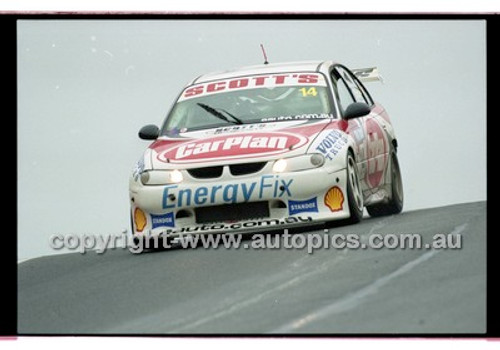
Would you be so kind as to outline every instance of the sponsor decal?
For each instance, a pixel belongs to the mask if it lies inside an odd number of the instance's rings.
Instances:
[[[175,227],[174,214],[173,212],[171,212],[161,215],[155,215],[151,214],[152,222],[152,228],[154,229],[160,227]]]
[[[256,123],[254,124],[248,124],[238,125],[227,127],[222,127],[215,129],[214,134],[219,135],[217,134],[231,133],[252,130],[250,131],[260,130],[265,128],[269,125],[260,123]]]
[[[304,212],[318,212],[317,197],[315,197],[308,200],[298,201],[294,200],[290,200],[288,201],[289,211],[289,215],[293,215]]]
[[[326,86],[326,82],[322,74],[308,73],[291,73],[287,74],[258,75],[254,76],[228,79],[207,83],[198,84],[185,89],[178,101],[188,100],[186,99],[217,93],[229,91],[266,87],[287,86],[313,85],[320,86]]]
[[[159,152],[157,157],[159,161],[168,162],[185,162],[201,160],[215,160],[221,158],[229,159],[236,158],[254,157],[258,155],[262,155],[277,154],[287,152],[292,147],[297,148],[307,143],[308,139],[302,135],[282,132],[257,132],[249,134],[227,135],[217,136],[200,140],[185,142]]]
[[[252,198],[258,199],[267,198],[280,198],[286,196],[292,196],[292,192],[290,187],[294,179],[284,179],[279,177],[279,175],[262,175],[260,180],[247,183],[238,183],[221,185],[201,186],[194,189],[188,188],[178,190],[178,185],[171,185],[165,186],[163,194],[162,203],[163,209],[168,209],[201,205],[247,202]],[[175,200],[170,200],[171,194],[174,195]]]
[[[133,170],[133,175],[132,175],[135,181],[137,181],[140,175],[144,170],[145,166],[144,161],[144,157],[142,156],[136,164]]]
[[[357,143],[361,143],[365,140],[365,136],[361,123],[359,119],[353,119],[353,120],[349,122],[349,132],[353,137],[356,142]]]
[[[368,160],[367,164],[368,168],[367,175],[367,182],[372,189],[378,186],[382,180],[384,171],[386,167],[388,159],[387,154],[387,143],[382,129],[376,121],[372,119],[367,119],[366,123],[368,136],[367,151],[368,149]]]
[[[365,135],[364,129],[361,123],[360,119],[354,119],[349,121],[348,126],[348,132],[353,138],[355,142],[356,152],[358,154],[358,158],[363,160],[367,158],[367,153]],[[366,165],[363,163],[362,168]]]
[[[141,209],[137,208],[135,208],[134,213],[134,219],[135,227],[137,232],[142,232],[147,224],[147,219],[146,215]]]
[[[338,186],[334,186],[327,191],[324,198],[324,202],[327,207],[333,212],[339,211],[343,209],[344,197],[342,191]]]
[[[262,118],[261,121],[264,122],[280,121],[287,120],[300,120],[321,119],[330,119],[334,118],[334,114],[322,113],[320,114],[306,114],[294,115],[282,116],[272,117]]]
[[[159,234],[163,234],[170,235],[168,234],[186,233],[203,232],[217,230],[217,231],[224,230],[231,230],[262,227],[286,225],[311,222],[313,221],[312,217],[295,216],[291,216],[283,219],[271,219],[253,220],[247,221],[228,224],[220,223],[207,224],[187,226],[176,229],[167,229]]]
[[[338,153],[347,143],[347,136],[343,133],[338,130],[331,130],[324,138],[315,149],[318,151],[331,161]]]

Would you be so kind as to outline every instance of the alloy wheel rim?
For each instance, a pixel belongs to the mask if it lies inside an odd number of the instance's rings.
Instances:
[[[349,157],[348,164],[348,175],[355,203],[356,203],[357,208],[361,210],[363,201],[362,200],[361,189],[360,191],[358,176],[353,159],[352,157]]]

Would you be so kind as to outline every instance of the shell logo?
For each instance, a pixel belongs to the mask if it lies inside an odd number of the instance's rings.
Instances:
[[[330,188],[325,195],[324,200],[325,205],[333,212],[339,211],[343,209],[344,196],[341,190],[338,186],[333,186],[335,187]]]
[[[141,232],[143,231],[147,223],[147,220],[146,215],[141,209],[137,208],[136,208],[134,212],[134,224],[135,222],[136,231]]]

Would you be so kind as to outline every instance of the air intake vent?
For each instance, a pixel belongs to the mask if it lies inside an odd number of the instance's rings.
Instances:
[[[195,178],[202,179],[217,178],[221,176],[223,172],[223,167],[221,166],[215,166],[213,167],[208,167],[198,168],[188,169],[187,171],[191,176]]]
[[[266,163],[267,162],[260,162],[256,163],[252,163],[234,164],[229,166],[231,174],[235,176],[246,175],[256,173],[260,171],[265,167]]]

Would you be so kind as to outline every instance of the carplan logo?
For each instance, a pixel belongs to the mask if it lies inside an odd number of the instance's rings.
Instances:
[[[258,132],[258,133],[231,135],[226,135],[183,143],[159,152],[157,159],[163,162],[182,162],[197,161],[201,160],[205,161],[216,160],[222,158],[226,159],[255,157],[262,155],[278,154],[288,152],[292,147],[295,149],[306,144],[308,139],[301,135],[282,132]]]

